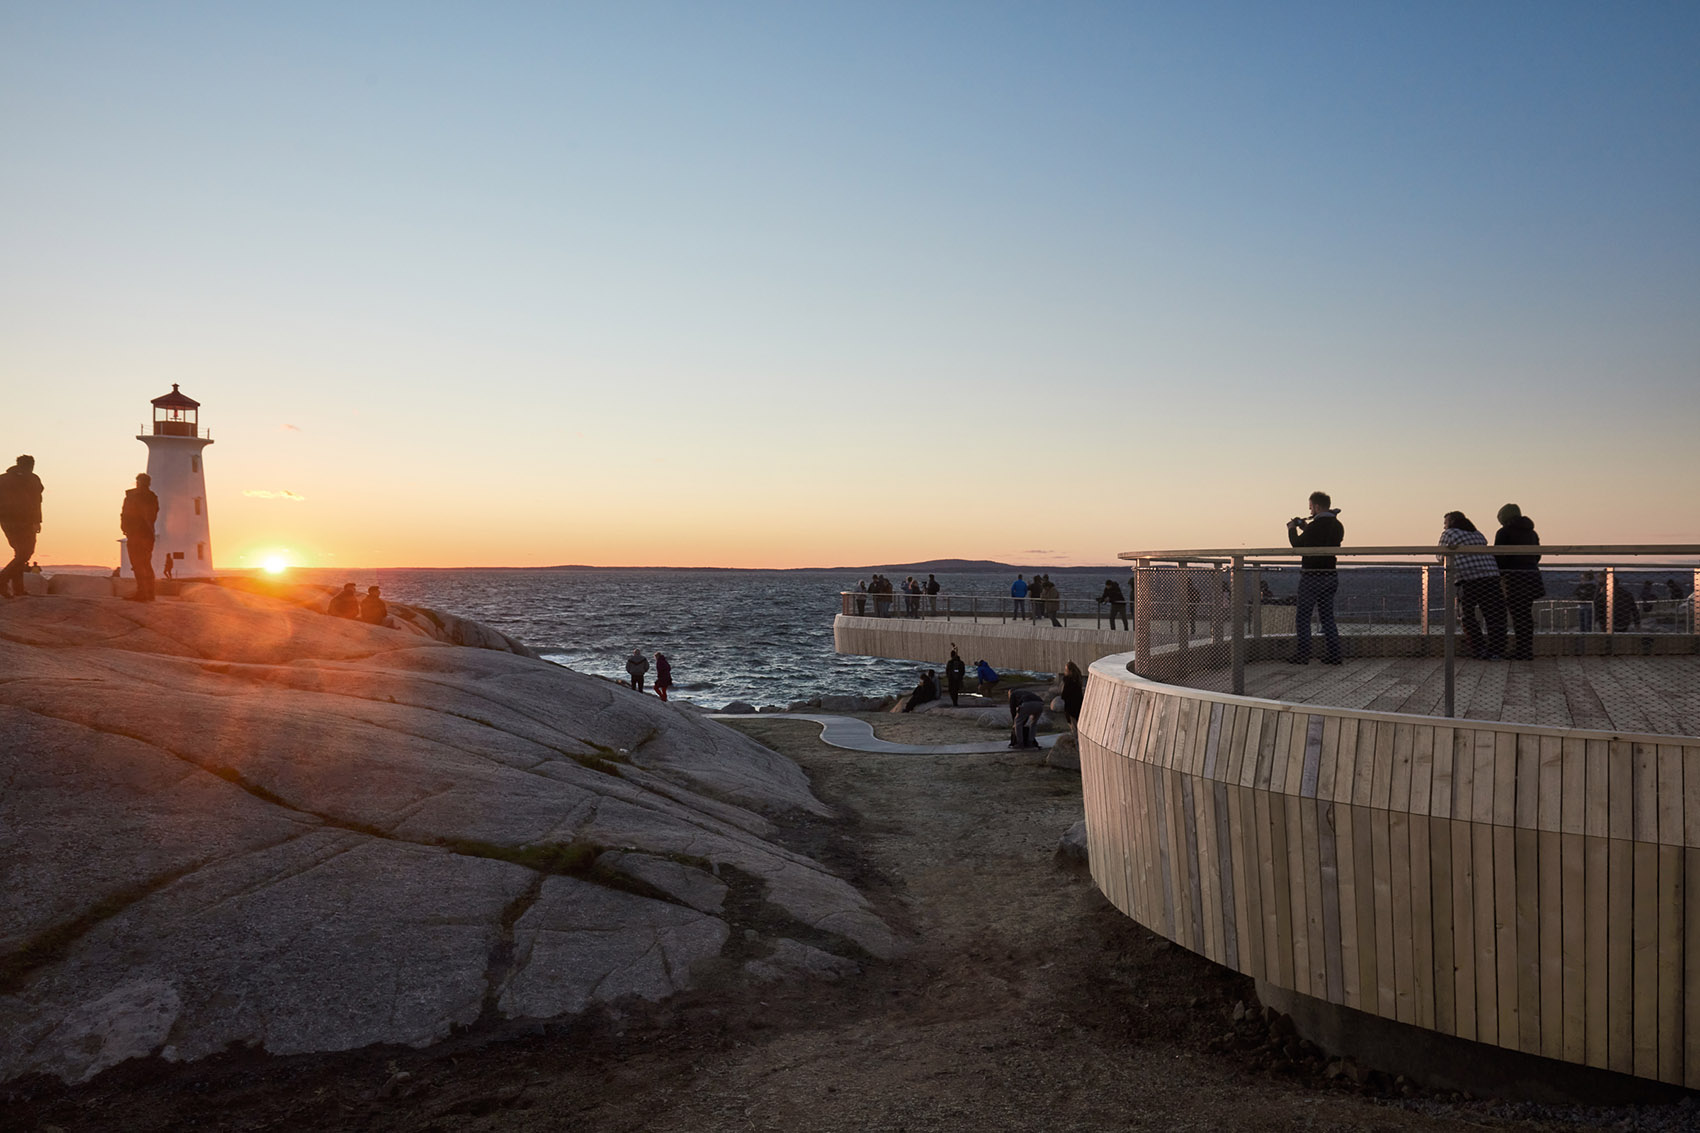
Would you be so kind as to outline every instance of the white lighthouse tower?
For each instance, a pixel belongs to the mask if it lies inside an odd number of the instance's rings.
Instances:
[[[152,432],[137,436],[150,449],[147,470],[159,502],[154,560],[155,576],[165,576],[165,560],[172,559],[171,572],[175,578],[212,577],[213,564],[202,452],[212,442],[209,432],[198,424],[199,403],[181,393],[174,382],[171,392],[153,400]],[[126,544],[122,557],[123,574],[132,576]]]

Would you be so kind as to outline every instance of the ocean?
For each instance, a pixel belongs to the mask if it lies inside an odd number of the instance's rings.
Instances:
[[[912,689],[920,665],[903,661],[835,654],[831,623],[841,607],[839,593],[871,573],[840,570],[570,569],[294,570],[291,575],[305,582],[381,586],[386,599],[427,606],[487,624],[539,651],[545,658],[582,672],[624,679],[624,660],[633,648],[666,654],[674,669],[674,698],[716,708],[739,699],[761,707],[834,694],[888,696]],[[1053,569],[1049,572],[1067,599],[1095,599],[1106,578],[1126,579],[1125,567]],[[955,595],[1006,596],[1015,572],[939,574],[942,591]],[[883,570],[899,584],[909,570]]]

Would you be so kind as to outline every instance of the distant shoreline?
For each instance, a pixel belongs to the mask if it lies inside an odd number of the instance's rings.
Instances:
[[[956,573],[1001,572],[1042,572],[1052,570],[1127,570],[1127,564],[1010,564],[987,560],[933,560],[915,563],[851,566],[765,567],[695,566],[598,566],[576,564],[541,566],[495,566],[473,565],[444,567],[389,566],[291,566],[288,571],[368,572],[391,571],[455,571],[460,570],[580,572],[645,571],[701,572],[756,571],[779,573],[952,572]],[[43,565],[43,572],[90,573],[109,574],[113,568],[84,564]],[[253,573],[264,569],[259,567],[220,567],[220,573]]]

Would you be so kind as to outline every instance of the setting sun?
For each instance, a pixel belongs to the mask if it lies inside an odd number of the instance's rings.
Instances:
[[[283,555],[270,555],[263,560],[262,568],[266,573],[274,575],[283,573],[288,567],[288,560]]]

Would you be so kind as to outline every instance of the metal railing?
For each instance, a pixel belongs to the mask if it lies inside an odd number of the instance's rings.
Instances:
[[[892,618],[951,619],[978,622],[1033,622],[1065,628],[1119,628],[1131,632],[1131,620],[1125,608],[1116,608],[1112,627],[1110,603],[1077,597],[1061,597],[1051,600],[1031,598],[1017,599],[1007,596],[946,594],[913,596],[898,592],[889,594],[841,590],[841,613],[846,616]]]
[[[1700,546],[1505,546],[1325,548],[1340,563],[1337,571],[1304,571],[1291,561],[1320,549],[1129,552],[1120,557],[1132,560],[1135,673],[1245,695],[1250,683],[1266,691],[1281,689],[1280,662],[1333,664],[1367,658],[1434,659],[1433,673],[1409,665],[1413,680],[1433,680],[1433,711],[1457,715],[1460,662],[1604,656],[1696,657],[1694,665],[1636,674],[1636,681],[1678,681],[1669,718],[1682,728],[1700,727],[1687,705],[1700,669],[1700,566]],[[1541,684],[1522,677],[1485,678],[1472,668],[1470,693],[1482,686],[1512,697],[1540,695],[1602,700],[1619,691],[1632,700],[1641,690],[1614,689],[1602,675],[1597,688],[1566,673]],[[1391,709],[1425,702],[1423,689],[1412,692],[1393,682],[1376,706]],[[1498,557],[1542,555],[1536,571],[1497,571]],[[1554,721],[1594,716],[1591,705],[1566,703],[1562,714],[1550,703],[1545,714]],[[1355,679],[1345,665],[1332,680],[1343,688]],[[1657,708],[1622,711],[1624,718],[1642,719]],[[1429,561],[1389,561],[1394,556],[1418,556]],[[1323,623],[1313,642],[1310,621]]]

